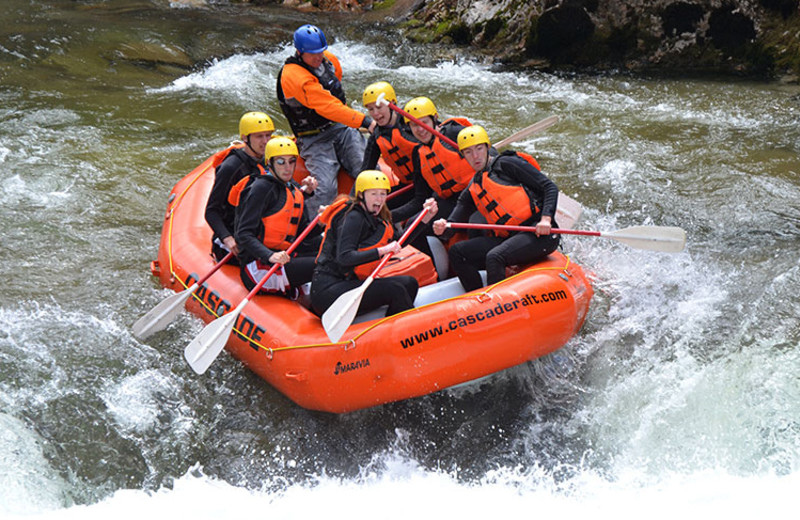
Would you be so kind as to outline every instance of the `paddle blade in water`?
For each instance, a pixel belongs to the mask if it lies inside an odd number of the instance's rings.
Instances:
[[[195,284],[189,288],[177,293],[171,295],[162,301],[141,318],[133,325],[132,330],[135,336],[140,339],[144,339],[151,335],[164,329],[183,310],[186,302],[191,296],[192,292],[196,289],[197,285]]]
[[[601,236],[615,240],[635,248],[655,251],[668,252],[680,252],[685,248],[686,238],[686,233],[682,228],[678,227],[642,226],[636,226],[602,234]]]
[[[203,374],[213,362],[224,348],[233,329],[240,312],[239,307],[237,309],[209,323],[193,341],[184,349],[184,356],[187,362],[194,371],[198,374]]]

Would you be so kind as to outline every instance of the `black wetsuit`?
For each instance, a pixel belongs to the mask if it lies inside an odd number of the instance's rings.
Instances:
[[[209,196],[205,212],[205,219],[214,233],[212,240],[222,241],[226,238],[234,235],[235,207],[228,202],[228,196],[231,189],[238,181],[249,175],[259,173],[260,160],[248,155],[241,147],[232,150],[222,163],[218,166],[215,172],[215,181]],[[216,243],[212,243],[212,252],[219,262],[228,252]],[[236,263],[235,257],[232,263]]]
[[[543,259],[558,248],[560,237],[557,233],[538,237],[534,232],[512,232],[508,237],[482,236],[459,242],[451,247],[449,254],[451,266],[459,278],[465,290],[469,291],[477,289],[483,286],[478,270],[483,269],[487,270],[487,283],[492,284],[504,280],[506,266],[520,264],[534,263]],[[553,229],[557,227],[554,217],[558,198],[558,188],[552,181],[524,159],[514,154],[507,153],[490,159],[489,168],[489,177],[497,179],[507,185],[520,185],[524,187],[531,201],[533,218],[524,225],[535,226],[542,216],[551,216]],[[475,211],[477,207],[469,188],[461,192],[457,205],[446,220],[453,222],[466,222]],[[483,171],[476,174],[476,178],[483,175]]]
[[[344,293],[359,286],[363,282],[355,275],[354,268],[359,265],[380,260],[378,248],[360,249],[376,243],[383,235],[385,227],[382,221],[377,217],[368,213],[360,203],[355,203],[351,209],[343,209],[334,217],[320,252],[312,282],[311,299],[313,310],[320,316]],[[393,276],[374,280],[364,294],[360,304],[358,313],[366,312],[388,304],[387,316],[411,309],[418,290],[417,280],[411,276]]]
[[[261,267],[267,269],[271,267],[269,257],[280,250],[272,250],[263,243],[265,231],[262,219],[274,214],[286,204],[287,197],[286,184],[272,175],[272,174],[256,176],[243,191],[240,202],[236,209],[236,219],[235,236],[240,250],[241,278],[246,287],[251,290],[258,283],[247,274],[247,264],[257,260]],[[311,281],[317,252],[321,239],[320,233],[311,233],[293,252],[291,261],[284,265],[285,272],[291,286],[296,287]],[[306,228],[309,222],[302,212],[297,228],[298,235]],[[300,186],[294,181],[289,181],[296,190]]]

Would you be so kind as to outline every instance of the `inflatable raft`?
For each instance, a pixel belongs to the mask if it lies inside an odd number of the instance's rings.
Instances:
[[[548,354],[564,345],[580,329],[588,310],[593,291],[581,267],[555,252],[544,262],[524,267],[498,284],[465,294],[456,278],[421,287],[413,310],[385,318],[380,311],[359,317],[336,344],[329,341],[319,318],[307,308],[307,297],[295,301],[280,296],[256,295],[238,317],[226,347],[230,354],[294,402],[307,409],[341,413],[423,395],[475,380]],[[151,263],[151,270],[164,287],[180,292],[205,275],[215,263],[210,254],[211,231],[204,219],[204,209],[214,176],[210,158],[176,184],[169,196],[157,260]],[[187,304],[187,309],[208,323],[237,306],[248,293],[240,281],[238,267],[224,266],[199,287]]]

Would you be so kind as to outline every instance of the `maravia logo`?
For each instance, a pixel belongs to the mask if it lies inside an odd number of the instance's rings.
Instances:
[[[354,370],[364,368],[370,366],[369,358],[361,360],[345,364],[346,363],[338,362],[335,367],[334,375],[337,375]]]

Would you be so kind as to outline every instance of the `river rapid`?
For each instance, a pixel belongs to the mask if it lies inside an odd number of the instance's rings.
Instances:
[[[137,514],[199,518],[246,515],[304,519],[316,514],[358,518],[448,515],[469,518],[554,514],[586,517],[602,510],[619,517],[777,513],[794,509],[800,477],[800,219],[800,88],[719,78],[677,79],[500,72],[458,51],[396,43],[392,34],[336,16],[307,16],[284,10],[221,5],[210,11],[162,1],[5,0],[0,17],[0,211],[3,247],[0,256],[0,517],[91,518]],[[552,114],[561,122],[516,147],[537,156],[544,172],[585,208],[578,228],[608,231],[635,225],[681,226],[688,232],[687,251],[675,255],[636,250],[600,237],[564,237],[564,252],[594,274],[596,294],[583,330],[558,353],[496,375],[479,384],[340,416],[301,410],[223,352],[206,375],[196,376],[182,360],[182,350],[203,326],[188,314],[143,343],[132,336],[130,325],[167,295],[150,275],[149,262],[155,258],[167,195],[174,182],[234,138],[239,115],[250,109],[266,110],[288,132],[274,96],[277,71],[290,52],[291,30],[307,20],[327,31],[343,64],[348,101],[359,109],[362,87],[378,79],[392,81],[402,102],[419,95],[431,96],[443,114],[465,116],[485,126],[495,141]],[[197,66],[130,58],[142,44],[219,57]]]

